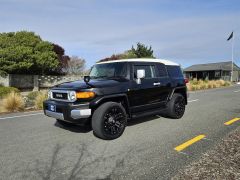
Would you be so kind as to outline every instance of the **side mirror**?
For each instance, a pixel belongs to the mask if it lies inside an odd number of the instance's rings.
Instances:
[[[145,70],[144,69],[140,69],[138,70],[137,71],[137,79],[140,79],[145,78]]]
[[[85,83],[88,83],[90,80],[90,76],[84,76],[84,78],[83,78]]]
[[[145,70],[144,69],[141,69],[137,70],[137,77],[136,82],[137,84],[141,84],[141,79],[145,78]]]

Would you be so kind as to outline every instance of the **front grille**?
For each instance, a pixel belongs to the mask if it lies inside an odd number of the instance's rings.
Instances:
[[[54,99],[67,100],[68,100],[68,93],[58,92],[52,92],[52,96]]]

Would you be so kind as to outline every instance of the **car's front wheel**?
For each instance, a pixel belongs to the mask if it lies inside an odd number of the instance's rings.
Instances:
[[[115,139],[121,136],[125,129],[127,122],[127,116],[126,112],[124,108],[120,103],[112,102],[106,102],[97,108],[94,112],[92,118],[92,128],[95,135],[100,138],[108,140]]]

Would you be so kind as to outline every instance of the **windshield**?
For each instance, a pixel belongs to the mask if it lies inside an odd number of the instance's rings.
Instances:
[[[125,78],[126,76],[126,63],[117,62],[115,63],[97,64],[93,66],[92,71],[91,69],[90,76],[92,78]]]

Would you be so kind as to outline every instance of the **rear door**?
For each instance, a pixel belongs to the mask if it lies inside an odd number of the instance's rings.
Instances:
[[[167,69],[165,65],[161,63],[156,63],[157,71],[157,76],[159,84],[158,89],[159,89],[160,99],[159,101],[163,103],[164,104],[166,104],[167,100],[169,96],[172,91],[171,83],[171,79],[168,74]]]

